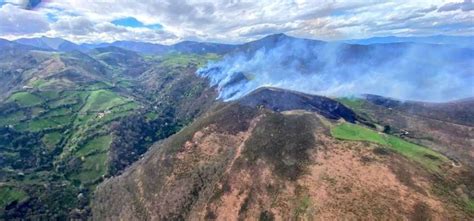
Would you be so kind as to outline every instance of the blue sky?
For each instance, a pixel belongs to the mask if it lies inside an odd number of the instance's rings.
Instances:
[[[386,1],[376,0],[318,0],[316,5],[314,0],[186,0],[151,0],[131,1],[127,0],[103,1],[69,0],[49,0],[33,10],[24,10],[24,0],[0,0],[0,38],[15,39],[15,38],[44,36],[64,38],[76,42],[107,42],[119,40],[130,40],[169,44],[185,40],[196,40],[229,43],[239,43],[260,38],[273,33],[285,33],[293,36],[325,40],[339,40],[380,36],[407,36],[448,35],[474,35],[474,5],[471,0],[390,0]]]
[[[136,19],[137,18],[131,17],[127,17],[125,18],[117,19],[112,21],[111,23],[120,26],[122,26],[136,28],[145,28],[156,29],[160,29],[163,27],[159,24],[145,25],[141,22]]]

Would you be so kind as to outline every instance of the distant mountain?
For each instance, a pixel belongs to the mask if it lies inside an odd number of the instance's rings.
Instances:
[[[112,46],[115,47],[121,48],[132,51],[137,52],[148,54],[156,54],[165,53],[169,51],[170,47],[165,45],[149,43],[145,42],[127,41],[117,41],[110,43],[88,44],[82,44],[82,47],[83,46],[90,49],[108,47]]]
[[[229,52],[237,46],[224,44],[214,43],[201,42],[189,41],[185,41],[172,45],[166,45],[150,43],[143,42],[127,41],[117,41],[112,43],[90,44],[85,44],[86,47],[91,48],[95,48],[106,47],[110,46],[117,47],[136,52],[148,54],[161,54],[174,52],[183,53],[192,53],[201,54],[212,53],[223,54]]]
[[[284,41],[298,42],[311,45],[312,46],[324,44],[324,41],[296,38],[281,33],[267,36],[261,39],[237,45],[214,43],[207,42],[185,41],[172,45],[165,45],[153,43],[133,41],[117,41],[110,43],[102,43],[92,44],[90,43],[78,44],[59,38],[50,38],[46,37],[34,38],[24,38],[16,40],[15,42],[45,50],[69,52],[69,51],[78,50],[84,52],[97,48],[113,46],[136,52],[148,54],[163,54],[172,52],[185,53],[192,53],[201,54],[210,53],[225,54],[231,52],[254,52],[259,49],[264,48],[272,48]],[[399,37],[393,36],[346,40],[336,43],[358,44],[363,45],[378,44],[401,43],[445,44],[451,44],[466,47],[474,46],[474,36],[454,36],[436,35],[438,36],[416,37]]]
[[[233,51],[234,53],[237,52],[253,53],[261,49],[271,49],[276,47],[285,43],[290,43],[288,42],[296,43],[300,43],[305,44],[309,46],[314,46],[323,44],[326,42],[316,40],[297,38],[283,34],[282,32],[278,34],[273,34],[257,40],[249,42],[239,45]]]
[[[171,48],[172,50],[177,52],[186,53],[193,53],[202,54],[209,53],[224,54],[238,47],[237,45],[233,45],[216,43],[199,42],[191,41],[185,41],[172,45]]]
[[[25,51],[37,49],[34,47],[29,45],[25,45],[10,41],[4,39],[0,39],[0,49],[2,52],[1,54],[0,52],[0,57],[2,57],[15,54],[22,53]]]
[[[211,53],[224,54],[236,48],[236,45],[232,45],[216,43],[185,41],[172,45],[165,45],[145,42],[129,41],[117,41],[110,43],[96,43],[98,44],[85,43],[79,45],[60,38],[55,38],[42,37],[38,38],[24,38],[14,41],[20,44],[32,46],[42,50],[67,52],[76,50],[84,52],[98,48],[111,47],[116,47],[140,53],[149,54],[162,54],[174,52],[183,53],[191,53],[202,54]]]
[[[124,75],[131,76],[135,76],[140,74],[146,70],[149,66],[138,52],[133,51],[124,49],[119,47],[111,46],[103,47],[94,49],[89,52],[90,56],[91,55],[96,59],[103,62],[109,66],[115,68],[115,71],[120,70]]]
[[[406,42],[418,43],[433,44],[448,44],[459,45],[465,47],[474,47],[474,36],[457,36],[435,35],[437,36],[413,37],[399,37],[393,36],[379,37],[375,37],[364,39],[358,39],[341,41],[345,43],[366,45],[373,44],[397,43]]]
[[[2,39],[0,39],[0,100],[1,100],[10,94],[13,90],[20,88],[24,86],[23,81],[26,77],[27,70],[38,68],[39,63],[41,63],[44,59],[41,54],[45,54],[49,53],[47,52],[38,51],[42,49],[40,49],[32,46],[20,44],[18,43]]]
[[[46,50],[59,51],[72,51],[77,50],[82,51],[86,49],[82,47],[81,46],[66,40],[59,38],[55,38],[42,37],[38,38],[22,38],[14,41],[16,42],[24,45],[28,45],[42,49]]]

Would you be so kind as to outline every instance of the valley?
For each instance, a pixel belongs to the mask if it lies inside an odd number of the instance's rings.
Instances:
[[[121,74],[122,70],[133,76],[133,73],[113,61],[126,55],[142,57],[128,51],[123,54],[113,54],[117,49],[110,48],[111,52],[103,48],[100,54],[84,58],[73,53],[52,53],[43,58],[37,70],[25,70],[20,82],[0,104],[1,113],[0,120],[2,135],[0,139],[1,192],[2,204],[2,218],[27,217],[54,217],[58,219],[69,217],[85,218],[90,215],[88,204],[96,186],[106,177],[118,174],[128,165],[140,158],[152,143],[173,134],[190,121],[207,104],[201,103],[180,111],[173,109],[182,104],[188,106],[189,100],[199,99],[205,89],[203,79],[201,84],[184,85],[186,81],[199,79],[193,75],[195,69],[208,59],[203,56],[171,55],[163,57],[147,57],[148,61],[141,61],[148,72],[140,79]],[[168,76],[155,76],[156,70],[173,69],[167,72]],[[181,99],[177,98],[178,89],[188,91]],[[89,59],[93,59],[95,67],[88,66]],[[211,92],[209,93],[208,101],[214,100]],[[28,71],[36,73],[28,77]],[[135,131],[139,127],[140,132]]]

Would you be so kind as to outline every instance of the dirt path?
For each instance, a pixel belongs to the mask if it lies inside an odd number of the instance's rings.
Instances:
[[[232,169],[234,164],[239,157],[241,156],[242,150],[244,147],[247,139],[252,135],[253,129],[254,129],[256,125],[262,117],[263,116],[259,116],[257,117],[251,121],[249,128],[247,131],[242,133],[242,140],[241,144],[237,147],[236,152],[234,156],[229,165],[224,172],[223,175],[229,174],[231,169]]]

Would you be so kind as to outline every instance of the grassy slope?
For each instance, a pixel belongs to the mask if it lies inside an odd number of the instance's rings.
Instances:
[[[85,145],[75,153],[78,157],[82,157],[90,155],[92,155],[95,153],[99,153],[106,152],[108,147],[110,144],[112,140],[112,136],[108,135],[104,135],[106,136],[101,136],[93,139],[91,140]]]
[[[8,186],[0,186],[0,207],[2,208],[10,203],[14,201],[19,201],[27,197],[27,194],[23,191],[20,189]]]
[[[190,64],[197,65],[195,66],[200,67],[206,64],[210,60],[217,60],[220,56],[216,54],[207,54],[203,56],[196,55],[192,54],[169,54],[160,59],[161,61],[160,65],[163,66],[173,68],[186,66]]]
[[[43,101],[41,98],[34,94],[27,92],[19,92],[11,95],[9,99],[6,101],[18,103],[21,107],[29,107],[37,105],[42,103]]]
[[[362,109],[364,104],[364,100],[356,98],[344,97],[340,98],[335,99],[348,107],[352,108],[350,109],[355,109],[357,110]]]
[[[82,109],[81,112],[85,112],[90,111],[94,112],[107,110],[116,106],[123,104],[127,102],[127,99],[126,99],[122,97],[117,94],[107,90],[101,90],[103,89],[100,90],[92,91],[86,102],[86,103]]]
[[[416,162],[421,164],[424,167],[432,171],[439,172],[440,166],[451,161],[448,158],[441,154],[427,148],[409,142],[397,137],[377,132],[358,125],[346,123],[343,123],[331,128],[331,135],[337,138],[346,140],[367,141],[383,145]]]
[[[62,133],[56,132],[51,132],[53,133],[48,133],[43,136],[42,141],[48,148],[53,149],[60,141],[62,137]]]
[[[34,94],[27,92],[18,92],[12,95],[11,95],[7,102],[14,102],[18,104],[22,107],[29,107],[38,105],[42,103],[43,101],[40,97]]]
[[[107,151],[112,141],[112,135],[106,135],[95,138],[91,140],[78,151],[74,154],[78,157],[83,160],[82,166],[78,172],[71,175],[72,179],[77,179],[84,183],[91,183],[105,175],[107,170]]]

